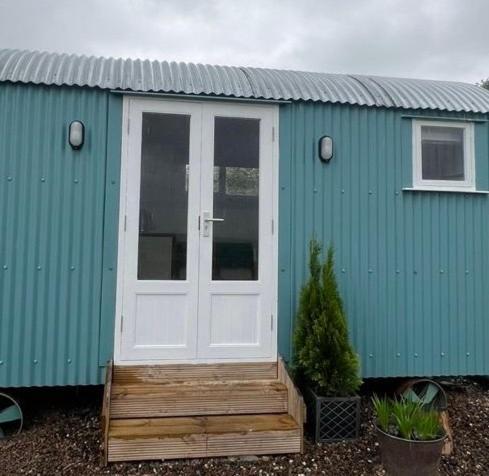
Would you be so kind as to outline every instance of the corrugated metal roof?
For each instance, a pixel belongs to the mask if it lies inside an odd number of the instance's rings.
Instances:
[[[431,109],[487,113],[489,109],[489,92],[475,85],[457,82],[380,77],[373,76],[329,74],[258,68],[218,66],[184,63],[93,57],[43,52],[3,49],[0,53],[0,81],[5,81],[52,85],[73,85],[142,92],[156,92],[211,95],[276,100],[318,101],[323,102],[410,109]]]

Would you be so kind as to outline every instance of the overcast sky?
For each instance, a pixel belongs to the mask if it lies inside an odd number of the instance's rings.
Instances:
[[[0,47],[76,53],[105,56],[132,57],[237,65],[259,66],[327,72],[370,74],[455,80],[474,82],[489,76],[489,0],[196,0],[0,0]]]

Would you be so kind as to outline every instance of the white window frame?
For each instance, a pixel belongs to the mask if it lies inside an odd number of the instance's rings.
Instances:
[[[474,135],[474,123],[466,122],[427,120],[413,120],[413,188],[419,190],[448,191],[475,191],[475,158]],[[464,175],[465,180],[461,181],[449,180],[424,180],[422,177],[422,141],[421,129],[423,126],[436,127],[447,127],[463,129],[463,142]]]

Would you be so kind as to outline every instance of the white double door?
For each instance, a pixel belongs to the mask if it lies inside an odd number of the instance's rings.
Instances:
[[[228,103],[180,101],[126,97],[124,101],[124,135],[123,139],[117,309],[115,345],[115,360],[120,363],[244,361],[274,360],[276,356],[276,296],[277,252],[274,220],[276,211],[276,148],[274,141],[277,113],[275,106]]]

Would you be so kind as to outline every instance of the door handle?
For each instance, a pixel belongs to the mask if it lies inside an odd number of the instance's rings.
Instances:
[[[205,211],[202,215],[203,223],[203,236],[206,237],[210,236],[210,223],[217,222],[223,222],[225,218],[215,218],[210,216],[210,212],[209,211]]]

